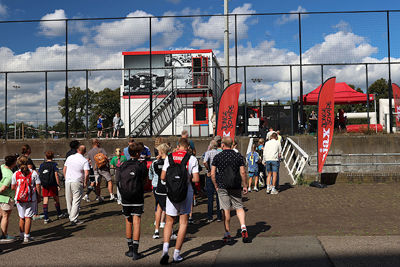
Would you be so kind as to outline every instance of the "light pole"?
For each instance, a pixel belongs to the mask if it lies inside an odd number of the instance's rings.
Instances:
[[[14,138],[17,139],[17,134],[16,136],[17,128],[17,102],[16,104],[17,100],[17,89],[21,88],[20,87],[19,85],[13,85],[13,87],[15,90],[14,99],[15,97],[14,102],[15,110],[14,127]]]

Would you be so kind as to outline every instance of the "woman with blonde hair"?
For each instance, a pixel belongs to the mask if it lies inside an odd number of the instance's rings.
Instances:
[[[167,194],[166,187],[166,183],[160,179],[163,166],[169,152],[170,148],[166,143],[162,143],[156,147],[158,154],[158,159],[152,163],[149,169],[149,179],[152,180],[153,190],[154,195],[155,199],[155,231],[153,236],[154,240],[159,238],[159,228],[163,228],[165,224],[164,222],[166,203],[166,198]]]

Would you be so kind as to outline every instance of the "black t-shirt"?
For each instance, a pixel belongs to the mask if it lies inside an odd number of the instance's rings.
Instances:
[[[36,167],[33,162],[31,158],[28,158],[27,165],[32,165],[32,170],[36,170]]]
[[[240,167],[245,165],[244,163],[244,159],[241,154],[236,152],[233,150],[223,150],[223,151],[217,154],[214,158],[212,164],[213,167],[214,165],[217,169],[216,180],[218,187],[222,189],[226,189],[226,187],[224,183],[224,178],[223,176],[224,170],[227,166],[231,166],[235,172],[240,172]]]
[[[70,156],[77,153],[77,150],[76,149],[72,149],[66,153],[66,159]]]

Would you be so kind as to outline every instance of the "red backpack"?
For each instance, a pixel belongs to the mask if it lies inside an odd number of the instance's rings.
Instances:
[[[16,180],[18,188],[16,191],[16,194],[15,198],[18,203],[22,203],[31,202],[34,191],[34,189],[32,185],[32,172],[31,172],[26,176],[24,176],[20,170],[16,174]]]

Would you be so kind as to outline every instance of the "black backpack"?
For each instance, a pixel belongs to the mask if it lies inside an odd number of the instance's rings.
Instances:
[[[241,177],[240,172],[239,170],[235,171],[233,167],[231,165],[227,165],[229,166],[226,166],[223,172],[223,180],[226,187],[226,189],[240,189],[241,187]]]
[[[42,165],[42,167],[39,173],[39,178],[42,186],[46,188],[52,186],[57,186],[57,183],[55,175],[54,163],[52,162],[44,162]]]
[[[159,160],[155,161],[153,166],[154,168],[155,173],[159,176],[157,185],[156,192],[162,194],[166,194],[167,192],[166,186],[164,182],[161,179],[161,174],[164,163],[164,159],[162,159],[160,158]]]
[[[144,203],[144,178],[143,167],[140,162],[136,159],[130,159],[122,164],[119,168],[119,172],[118,173],[119,177],[117,185],[122,199],[122,204],[140,204]]]
[[[182,160],[180,164],[174,162],[172,154],[168,154],[169,166],[166,173],[166,177],[167,195],[171,202],[176,203],[181,202],[185,200],[187,196],[188,186],[188,171],[186,167],[187,163],[189,160],[191,155],[188,153],[186,153]]]

